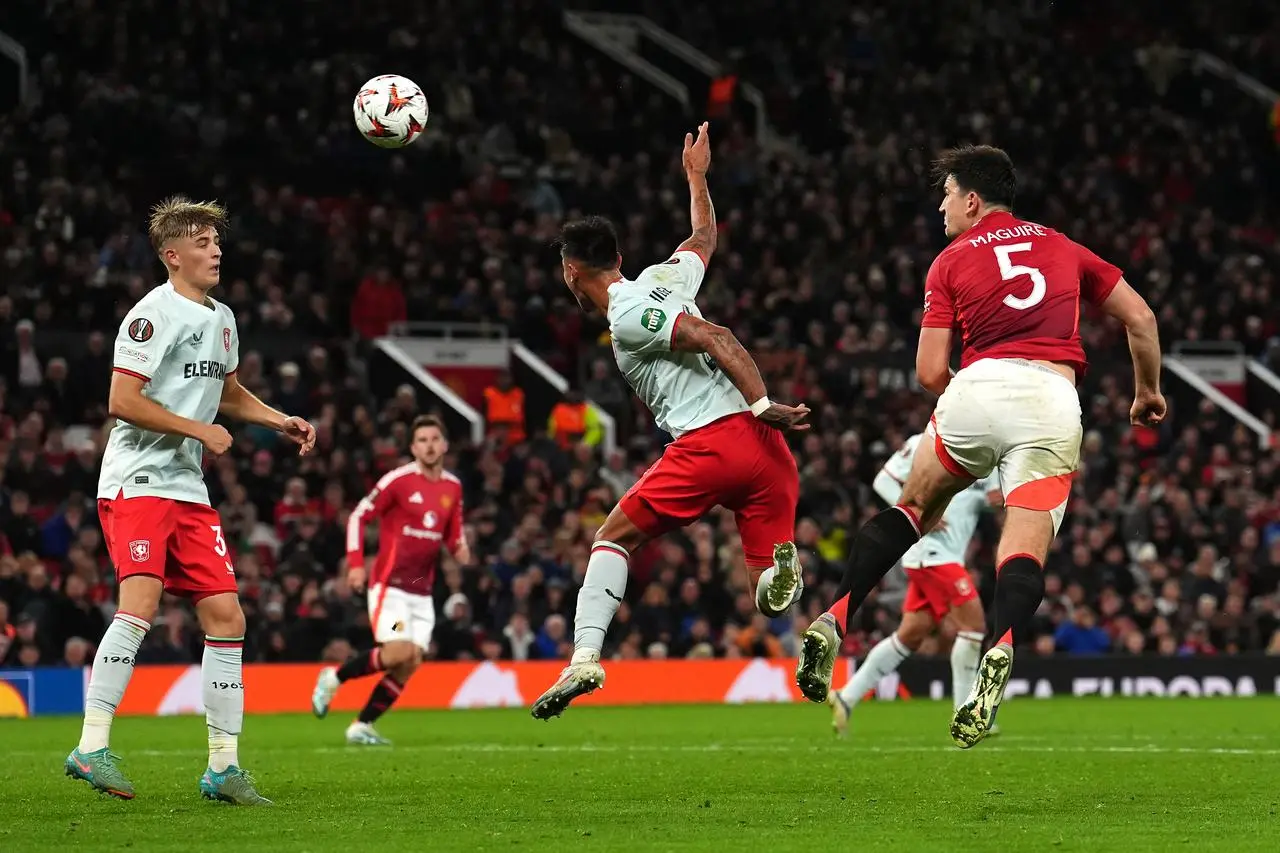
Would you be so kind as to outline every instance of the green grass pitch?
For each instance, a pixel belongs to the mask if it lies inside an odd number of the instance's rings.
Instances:
[[[950,706],[928,701],[865,703],[856,712],[850,741],[834,741],[825,708],[801,705],[570,709],[562,719],[538,723],[523,710],[390,713],[379,727],[396,745],[388,749],[344,747],[345,718],[257,717],[247,719],[240,754],[276,807],[254,810],[202,801],[195,786],[205,764],[202,718],[120,719],[112,742],[138,792],[131,803],[107,798],[62,775],[62,760],[78,738],[79,720],[66,718],[0,721],[0,851],[340,851],[344,853],[497,850],[663,851],[668,850],[1040,851],[1280,851],[1280,699],[1249,699],[1068,699],[1011,701],[1001,712],[1002,735],[964,753],[951,746],[946,731]]]

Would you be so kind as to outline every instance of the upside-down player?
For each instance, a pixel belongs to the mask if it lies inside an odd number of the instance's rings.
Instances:
[[[564,280],[580,305],[590,304],[608,316],[618,367],[655,417],[657,424],[676,439],[614,508],[597,534],[576,609],[573,656],[555,684],[532,705],[533,717],[544,719],[559,715],[572,700],[603,685],[605,676],[600,657],[605,635],[626,590],[629,555],[644,542],[695,521],[718,504],[735,512],[749,574],[756,585],[756,605],[769,616],[783,613],[801,594],[801,574],[793,538],[798,482],[797,466],[780,430],[808,428],[800,423],[809,409],[771,403],[754,361],[729,330],[703,320],[695,301],[716,241],[715,219],[705,175],[711,161],[706,122],[696,136],[686,135],[683,158],[691,195],[692,234],[667,261],[646,268],[634,282],[623,277],[616,233],[609,221],[595,217],[565,225],[560,240]]]
[[[873,647],[855,674],[841,690],[830,692],[834,728],[841,737],[846,734],[851,709],[883,678],[894,671],[917,650],[926,637],[949,615],[957,631],[950,655],[953,698],[957,707],[967,698],[977,674],[985,632],[985,613],[964,563],[968,547],[976,531],[980,514],[990,506],[999,506],[999,480],[994,473],[956,495],[937,526],[909,549],[902,559],[908,582],[899,629]],[[909,438],[898,452],[891,456],[873,481],[874,492],[891,507],[897,504],[923,436],[918,434]]]
[[[278,430],[299,445],[303,455],[314,447],[315,431],[306,421],[275,411],[242,386],[236,377],[239,344],[233,312],[207,295],[220,282],[221,234],[227,222],[223,207],[174,197],[155,207],[148,226],[151,242],[169,273],[169,281],[151,290],[130,310],[120,325],[115,346],[108,410],[116,419],[104,453],[98,491],[99,518],[118,581],[119,609],[98,646],[88,686],[81,741],[65,760],[66,773],[118,798],[133,798],[134,790],[107,746],[114,714],[132,675],[136,653],[149,629],[164,591],[192,598],[205,640],[201,678],[208,732],[209,764],[198,785],[204,797],[248,805],[267,803],[238,764],[237,748],[244,707],[242,656],[245,619],[239,603],[237,583],[218,513],[211,508],[201,466],[203,451],[220,456],[231,447],[232,437],[213,421],[217,414]]]
[[[916,372],[923,387],[940,395],[928,433],[930,449],[917,453],[898,505],[878,514],[858,532],[835,604],[804,633],[796,681],[807,698],[820,703],[827,695],[835,654],[850,611],[855,610],[904,552],[939,521],[953,495],[998,469],[1006,507],[1005,523],[998,549],[994,613],[996,645],[984,655],[973,690],[952,718],[951,735],[965,749],[984,738],[1011,674],[1014,638],[1023,636],[1043,597],[1042,566],[1062,521],[1079,457],[1082,427],[1076,384],[1087,366],[1078,330],[1081,300],[1094,304],[1126,326],[1135,377],[1135,397],[1130,413],[1133,424],[1151,425],[1162,421],[1167,407],[1159,388],[1161,355],[1155,316],[1147,304],[1124,280],[1119,269],[1055,230],[1014,217],[1011,210],[1018,182],[1006,152],[987,146],[967,146],[944,152],[934,166],[945,193],[939,208],[952,243],[937,257],[927,276]],[[954,327],[962,337],[961,369],[952,377],[948,368]]]
[[[348,580],[353,590],[362,590],[368,581],[368,606],[375,645],[356,654],[340,667],[321,670],[311,702],[315,716],[323,718],[341,682],[376,673],[383,673],[358,716],[345,731],[349,744],[384,745],[389,743],[372,725],[396,701],[430,644],[435,622],[432,591],[442,547],[447,547],[458,561],[466,565],[472,560],[463,533],[462,483],[442,467],[449,446],[443,421],[432,415],[417,417],[412,424],[410,450],[414,461],[386,473],[353,511],[347,525]],[[378,552],[372,574],[367,577],[364,567],[364,536],[366,524],[375,518],[380,524]]]

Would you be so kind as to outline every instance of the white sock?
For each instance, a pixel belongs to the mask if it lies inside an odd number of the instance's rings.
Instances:
[[[624,548],[611,542],[598,541],[593,544],[583,585],[578,596],[574,626],[574,651],[571,662],[575,663],[599,660],[606,632],[625,594],[628,575],[629,554]]]
[[[244,710],[243,667],[243,638],[224,638],[206,637],[202,664],[203,692],[209,743],[209,768],[215,772],[222,772],[231,766],[238,766],[238,739],[242,726]]]
[[[982,652],[983,633],[969,631],[959,631],[956,636],[950,656],[953,684],[953,701],[956,708],[965,702],[976,680]]]
[[[111,727],[116,709],[123,696],[134,669],[136,654],[151,624],[130,614],[118,611],[103,636],[95,653],[85,703],[85,712],[79,749],[83,754],[108,747]]]
[[[882,678],[895,671],[912,653],[897,637],[896,633],[878,643],[869,653],[850,681],[839,692],[840,697],[851,707],[857,704]]]

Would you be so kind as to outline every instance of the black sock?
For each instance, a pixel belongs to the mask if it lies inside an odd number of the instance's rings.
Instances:
[[[1006,559],[997,570],[997,581],[994,596],[994,634],[997,643],[1006,642],[1012,646],[1015,637],[1025,637],[1030,624],[1043,598],[1045,586],[1042,567],[1038,560],[1026,554],[1019,554]]]
[[[337,677],[340,682],[345,682],[349,680],[382,671],[381,655],[380,648],[376,647],[359,652],[345,662],[336,672]]]
[[[859,530],[851,545],[844,576],[835,596],[836,602],[847,594],[849,602],[844,625],[839,626],[842,631],[847,631],[848,622],[869,594],[909,548],[921,539],[916,520],[906,509],[896,506],[880,512]]]
[[[394,704],[402,691],[403,687],[392,675],[386,674],[374,688],[366,704],[357,717],[361,723],[373,723]]]

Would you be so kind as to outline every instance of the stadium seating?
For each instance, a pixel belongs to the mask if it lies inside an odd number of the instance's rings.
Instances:
[[[462,4],[363,2],[360,16],[326,16],[314,0],[200,5],[180,43],[139,3],[117,17],[103,5],[62,4],[45,20],[38,0],[7,0],[36,72],[36,99],[0,128],[0,665],[72,662],[98,639],[115,594],[93,507],[112,345],[119,318],[159,275],[143,230],[148,205],[175,191],[227,200],[234,215],[221,296],[236,312],[243,342],[241,381],[273,403],[318,425],[321,453],[301,462],[269,432],[238,428],[233,453],[209,467],[209,486],[234,549],[250,629],[246,660],[338,660],[370,638],[364,606],[342,579],[343,527],[353,503],[402,455],[413,398],[375,399],[364,377],[369,341],[392,320],[499,321],[587,389],[618,390],[598,321],[574,321],[558,336],[548,318],[576,317],[547,245],[563,217],[599,211],[619,223],[629,273],[666,254],[686,234],[686,199],[677,164],[680,137],[696,118],[563,30],[557,4],[526,0]],[[1180,66],[1164,73],[1135,57],[1161,35],[1132,14],[1121,27],[1088,17],[1045,18],[1021,3],[985,4],[982,16],[964,4],[819,2],[784,20],[759,0],[732,4],[732,26],[657,1],[632,5],[761,84],[776,128],[797,142],[803,155],[762,152],[741,120],[716,123],[713,180],[722,240],[701,299],[705,314],[732,327],[761,363],[774,397],[810,403],[816,430],[794,443],[803,481],[797,532],[808,588],[795,617],[764,624],[755,616],[731,519],[718,514],[637,554],[627,598],[606,646],[618,656],[794,654],[797,634],[826,603],[852,530],[877,507],[867,485],[886,456],[927,421],[931,403],[909,380],[923,274],[943,240],[927,169],[931,150],[962,140],[1004,145],[1022,168],[1024,214],[1065,230],[1117,264],[1157,308],[1165,341],[1231,339],[1262,356],[1280,331],[1276,221],[1280,163],[1259,105],[1225,93],[1206,107],[1204,82]],[[1160,431],[1131,430],[1123,336],[1089,317],[1086,342],[1096,363],[1083,389],[1088,437],[1068,522],[1051,558],[1037,649],[1071,649],[1073,633],[1101,626],[1117,654],[1187,654],[1269,648],[1280,653],[1280,450],[1264,450],[1214,406],[1180,405]],[[592,534],[615,499],[661,451],[661,437],[629,395],[616,394],[627,443],[615,459],[581,447],[565,452],[530,423],[531,440],[514,448],[455,439],[449,465],[464,481],[477,567],[447,564],[439,580],[438,659],[476,658],[486,638],[510,657],[563,657]],[[397,155],[369,147],[350,127],[349,99],[364,78],[391,68],[425,83],[434,112],[425,140]],[[195,661],[202,641],[187,609],[170,600],[139,661]],[[845,650],[857,654],[895,624],[893,583],[862,612]],[[1227,23],[1206,42],[1280,84],[1272,53],[1234,39]],[[989,580],[993,526],[986,527],[972,566]],[[388,292],[376,311],[362,295]]]

